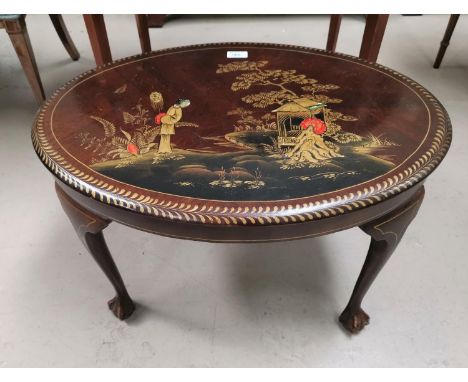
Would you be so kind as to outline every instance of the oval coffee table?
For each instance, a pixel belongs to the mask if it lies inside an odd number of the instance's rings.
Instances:
[[[371,236],[370,249],[350,300],[339,319],[345,328],[355,334],[370,321],[360,303],[371,284],[398,244],[421,204],[424,194],[423,182],[445,156],[451,140],[450,121],[442,105],[423,87],[393,70],[352,57],[318,50],[286,45],[230,43],[181,47],[123,59],[82,74],[58,90],[39,112],[32,134],[35,150],[44,164],[55,176],[57,194],[78,235],[118,293],[108,306],[119,319],[126,319],[135,309],[105,242],[102,231],[112,221],[159,235],[210,242],[267,242],[314,237],[358,226]]]

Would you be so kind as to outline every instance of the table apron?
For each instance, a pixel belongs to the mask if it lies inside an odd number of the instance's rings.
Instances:
[[[57,181],[58,186],[80,205],[86,209],[105,219],[113,221],[144,231],[164,236],[197,241],[235,243],[287,241],[319,236],[340,231],[361,225],[382,216],[406,202],[423,186],[423,182],[390,198],[376,204],[339,215],[310,221],[295,223],[262,225],[258,224],[252,225],[234,225],[206,223],[193,223],[177,221],[140,213],[100,202],[73,189],[61,181]]]

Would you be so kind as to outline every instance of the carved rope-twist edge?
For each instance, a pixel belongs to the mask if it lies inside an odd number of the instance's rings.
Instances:
[[[210,206],[167,201],[161,198],[155,198],[117,187],[83,172],[67,162],[63,156],[54,149],[47,140],[43,130],[44,114],[59,94],[72,84],[87,76],[107,67],[150,55],[190,48],[246,46],[277,47],[285,49],[297,49],[301,51],[310,51],[324,54],[324,50],[291,45],[243,43],[218,43],[214,44],[203,44],[172,48],[131,56],[108,63],[83,73],[58,88],[50,98],[46,101],[38,112],[32,132],[33,145],[38,155],[47,168],[64,182],[77,190],[102,202],[129,210],[173,220],[197,223],[254,225],[255,224],[278,224],[293,223],[321,219],[342,214],[380,202],[397,194],[413,186],[429,175],[439,164],[448,150],[451,140],[451,125],[447,113],[434,96],[418,83],[395,71],[379,64],[372,64],[360,58],[334,52],[333,56],[338,56],[363,63],[371,67],[376,67],[399,78],[420,92],[433,106],[437,119],[434,140],[430,148],[408,168],[396,175],[389,177],[376,185],[354,193],[350,193],[326,200],[292,205],[290,200],[288,205],[269,207],[258,206],[232,207]]]

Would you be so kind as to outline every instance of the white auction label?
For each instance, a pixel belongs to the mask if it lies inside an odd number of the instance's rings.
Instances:
[[[248,58],[248,51],[227,51],[227,58]]]

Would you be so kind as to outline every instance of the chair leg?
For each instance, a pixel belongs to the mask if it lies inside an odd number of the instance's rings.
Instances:
[[[458,14],[452,14],[450,17],[443,39],[441,42],[439,50],[435,61],[433,67],[435,68],[439,68],[451,39],[453,32],[458,21],[460,15]]]
[[[7,32],[14,47],[23,69],[37,101],[40,105],[45,99],[45,95],[38,69],[30,41],[25,22],[25,18],[24,16],[17,20],[4,21],[4,25]]]
[[[83,15],[88,34],[95,59],[96,65],[102,65],[111,62],[112,60],[111,52],[108,39],[107,34],[104,18],[102,14],[87,14]]]
[[[338,37],[341,23],[342,19],[342,15],[334,14],[332,14],[330,19],[330,23],[327,43],[326,48],[326,50],[334,52],[335,51]]]
[[[63,20],[62,15],[58,14],[49,14],[50,18],[57,33],[63,45],[70,56],[74,61],[78,60],[80,56],[71,38]]]
[[[377,59],[384,34],[389,15],[381,15],[371,14],[366,16],[366,24],[360,51],[359,57],[367,60],[373,62],[375,62]]]
[[[135,16],[137,27],[141,48],[143,53],[151,52],[151,45],[149,33],[148,20],[148,16],[144,14],[137,14]]]

